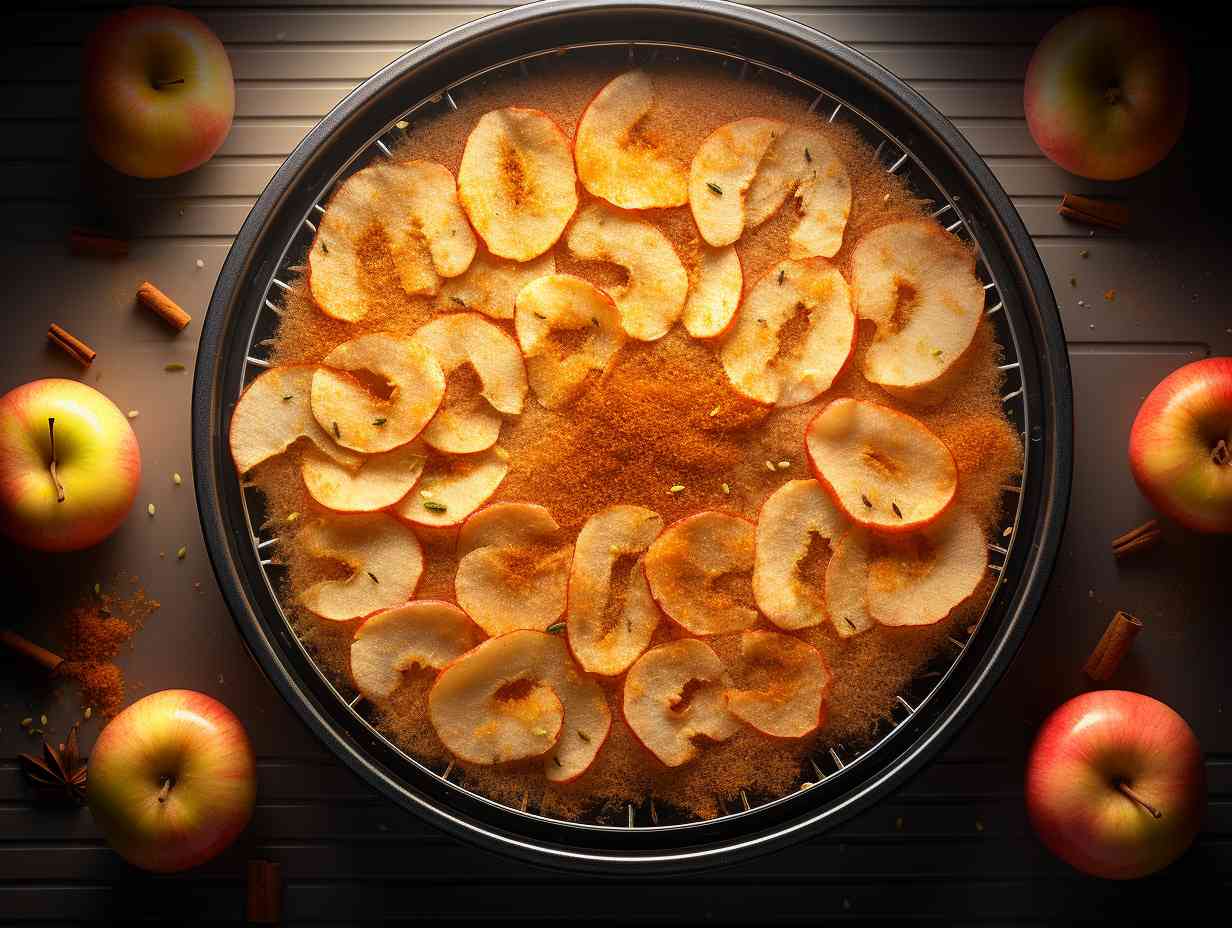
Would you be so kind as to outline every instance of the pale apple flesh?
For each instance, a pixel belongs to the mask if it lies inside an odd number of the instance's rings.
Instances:
[[[783,121],[758,117],[749,117],[720,126],[701,143],[690,165],[689,190],[689,204],[700,235],[707,244],[717,247],[733,244],[741,237],[746,223],[746,198],[764,156],[775,140],[789,129]]]
[[[702,244],[699,252],[687,300],[682,313],[682,322],[689,335],[699,339],[715,338],[726,333],[735,318],[743,293],[744,281],[742,264],[735,248],[731,245],[716,249]]]
[[[350,649],[351,674],[357,689],[368,699],[389,698],[402,683],[404,672],[416,666],[431,670],[440,670],[480,643],[484,634],[457,605],[437,600],[416,600],[404,605],[379,612],[369,617],[355,632]]]
[[[425,458],[421,449],[409,444],[383,454],[367,456],[357,469],[351,470],[314,448],[304,451],[301,464],[301,476],[312,500],[325,508],[340,512],[374,512],[394,506],[412,490],[424,470]]]
[[[735,674],[744,683],[725,692],[727,710],[734,716],[762,733],[778,738],[800,738],[814,731],[824,723],[826,702],[832,678],[820,651],[795,637],[778,632],[751,630],[741,635],[739,667]]]
[[[433,456],[428,459],[423,473],[413,492],[403,497],[393,510],[394,515],[412,524],[432,528],[445,528],[460,525],[493,495],[508,473],[508,454],[498,446],[479,454],[462,456]]]
[[[347,579],[318,581],[299,594],[300,602],[314,614],[325,620],[342,622],[370,615],[380,610],[404,603],[413,596],[423,570],[423,554],[419,541],[411,529],[383,512],[349,515],[330,515],[308,524],[301,530],[307,551],[312,555],[346,564],[353,572]]]
[[[868,576],[872,543],[869,532],[854,526],[838,538],[826,567],[824,592],[826,608],[834,628],[841,637],[846,638],[861,634],[875,627],[876,623],[868,609]]]
[[[497,257],[482,249],[476,255],[467,271],[463,275],[443,281],[438,302],[441,309],[455,312],[462,309],[480,312],[494,319],[513,319],[515,314],[515,300],[522,287],[538,278],[556,273],[555,258],[550,252],[528,262],[519,262]]]

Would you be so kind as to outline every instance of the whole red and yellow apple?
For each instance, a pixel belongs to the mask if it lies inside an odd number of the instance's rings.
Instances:
[[[1232,532],[1232,357],[1215,357],[1193,362],[1171,373],[1150,393],[1139,410],[1132,427],[1129,445],[1129,457],[1133,475],[1143,493],[1158,509],[1192,530],[1211,533]]]
[[[106,396],[78,381],[54,378],[29,382],[0,397],[0,529],[17,542],[33,548],[50,551],[72,551],[92,546],[110,535],[126,517],[136,494],[141,472],[141,459],[137,439],[126,417]]]
[[[238,719],[225,705],[202,693],[186,690],[166,690],[143,698],[121,712],[102,731],[88,760],[87,803],[112,847],[128,861],[143,869],[161,872],[181,871],[209,860],[229,846],[248,824],[255,803],[256,781],[254,756],[246,732]]]
[[[1085,693],[1060,706],[1042,725],[1030,754],[1026,780],[1026,798],[1029,817],[1038,837],[1052,852],[1082,872],[1110,879],[1132,879],[1157,871],[1176,859],[1189,847],[1199,829],[1206,805],[1204,758],[1195,735],[1181,716],[1160,701],[1137,693],[1110,690]]]
[[[83,108],[89,142],[100,158],[122,173],[142,178],[158,178],[183,173],[207,161],[225,141],[234,116],[235,92],[230,62],[222,43],[204,23],[192,14],[162,6],[133,7],[108,17],[91,36],[86,46],[83,76]]]
[[[1163,160],[1181,136],[1188,104],[1188,75],[1181,52],[1155,17],[1137,10],[1111,6],[1083,10],[1064,19],[1045,36],[1029,62],[1024,91],[1024,107],[1030,133],[1044,154],[1066,171],[1095,180],[1119,180],[1139,175]]]

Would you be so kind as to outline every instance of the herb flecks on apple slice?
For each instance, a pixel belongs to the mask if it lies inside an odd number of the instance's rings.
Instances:
[[[341,512],[373,512],[389,508],[405,497],[413,488],[423,471],[425,460],[422,450],[409,444],[389,452],[365,457],[357,469],[348,468],[313,448],[305,452],[301,464],[301,475],[307,490],[315,502],[328,509]]]
[[[405,602],[413,596],[423,569],[423,555],[419,541],[412,530],[395,519],[383,513],[327,516],[304,527],[306,547],[310,554],[344,563],[354,572],[346,580],[326,580],[315,583],[300,594],[301,603],[320,618],[333,621],[350,621]]]
[[[443,309],[451,311],[466,310],[476,311],[496,319],[514,319],[515,299],[522,287],[533,280],[556,272],[555,258],[549,253],[524,263],[496,257],[484,250],[478,253],[467,271],[460,276],[446,281],[442,285],[438,302]]]
[[[435,600],[418,600],[373,614],[356,631],[349,651],[352,677],[358,690],[369,700],[389,698],[402,683],[404,672],[416,666],[429,670],[439,670],[480,643],[484,634],[460,608],[453,604]]]
[[[788,125],[778,120],[755,117],[749,117],[720,126],[701,143],[690,165],[689,194],[690,207],[699,232],[707,244],[717,247],[733,244],[740,238],[746,223],[746,196],[764,156],[774,141],[788,129]]]
[[[870,630],[876,624],[868,609],[869,533],[862,528],[854,527],[844,533],[835,543],[825,571],[825,603],[831,621],[838,634],[846,639]]]
[[[396,516],[410,523],[427,527],[442,528],[460,525],[492,496],[509,471],[508,456],[499,446],[479,454],[457,457],[436,455],[428,458],[423,474],[413,492],[402,499],[393,510]]]

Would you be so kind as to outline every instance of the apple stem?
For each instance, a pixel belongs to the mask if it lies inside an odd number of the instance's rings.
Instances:
[[[1225,439],[1220,439],[1215,446],[1211,455],[1212,461],[1219,466],[1226,466],[1232,463],[1232,450]]]
[[[168,777],[163,780],[161,789],[157,797],[159,804],[164,803],[169,795],[172,787],[172,779]]]
[[[178,78],[176,79],[162,81],[154,80],[154,85],[155,89],[161,89],[165,87],[184,83],[184,78]]]
[[[1152,815],[1154,819],[1162,819],[1163,813],[1147,801],[1127,784],[1123,782],[1116,782],[1116,788],[1125,795]]]
[[[66,494],[64,486],[58,477],[57,468],[57,460],[55,447],[54,428],[54,417],[48,417],[51,458],[49,468],[56,490],[58,502],[64,502],[66,498]]]

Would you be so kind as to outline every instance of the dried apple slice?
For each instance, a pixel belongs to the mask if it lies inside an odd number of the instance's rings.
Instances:
[[[558,525],[545,508],[536,504],[498,503],[476,512],[462,527],[458,540],[459,560],[455,577],[455,594],[458,602],[484,631],[494,636],[518,629],[544,629],[561,618],[565,608],[572,545],[561,545]]]
[[[435,358],[424,346],[409,339],[377,331],[340,344],[327,354],[312,379],[311,394],[312,412],[319,425],[345,447],[365,453],[377,453],[391,450],[415,439],[436,413],[445,393],[445,376]],[[385,382],[390,392],[387,400],[368,389],[361,380],[349,372],[368,374]]]
[[[726,710],[724,692],[731,684],[720,659],[709,646],[697,639],[680,639],[653,648],[637,659],[626,675],[622,704],[625,721],[643,746],[668,767],[678,767],[696,758],[701,751],[696,739],[704,737],[714,741],[725,741],[739,730],[739,722]]]
[[[518,630],[486,641],[445,667],[429,694],[429,718],[445,746],[460,758],[475,764],[492,764],[544,754],[544,772],[549,781],[563,783],[574,780],[589,768],[610,731],[611,715],[602,689],[578,670],[561,638],[540,631]],[[553,726],[549,702],[548,695],[563,709],[560,723]]]
[[[815,476],[849,518],[860,524],[884,532],[903,532],[918,529],[939,517],[953,501],[957,486],[957,469],[953,456],[944,443],[917,419],[879,404],[842,397],[829,403],[806,427],[805,449]]]
[[[619,309],[622,328],[630,337],[645,341],[654,341],[664,336],[681,314],[689,289],[687,273],[669,239],[654,225],[598,204],[593,204],[581,210],[567,234],[567,246],[580,259],[615,263],[627,271],[627,283],[605,288]]]
[[[817,256],[830,257],[839,252],[851,205],[851,183],[845,168],[833,151],[823,131],[816,128],[792,127],[777,138],[763,157],[746,199],[745,228],[755,227],[777,211],[790,194],[796,204],[799,220],[789,237],[789,257],[799,259]]]
[[[867,600],[869,613],[879,624],[892,626],[927,625],[941,621],[975,592],[987,569],[986,543],[978,520],[965,508],[957,507],[940,521],[911,536],[882,540],[876,547],[868,565]]]
[[[869,539],[867,531],[853,526],[835,542],[832,554],[826,566],[825,579],[825,603],[831,622],[841,637],[851,637],[869,630],[876,624],[868,611],[867,583],[869,564]]]
[[[800,738],[819,728],[824,722],[826,701],[832,677],[820,652],[812,646],[789,635],[770,631],[747,631],[742,634],[739,677],[746,682],[746,687],[726,691],[726,707],[731,714],[764,734],[782,738]]]
[[[785,407],[807,403],[828,389],[849,360],[856,342],[856,319],[851,307],[847,285],[840,272],[822,257],[799,261],[787,260],[775,266],[750,289],[719,355],[728,379],[737,391],[755,401]]]
[[[470,267],[463,275],[444,282],[441,288],[441,303],[447,308],[455,310],[461,308],[477,311],[495,319],[514,319],[515,299],[521,288],[534,279],[556,273],[555,257],[549,253],[524,263],[496,257],[485,251],[477,254]]]
[[[461,158],[457,186],[459,199],[478,235],[494,255],[518,261],[528,261],[546,252],[557,241],[578,206],[574,163],[567,139],[555,122],[541,110],[510,107],[483,114],[469,135]]]
[[[775,625],[788,630],[800,629],[820,624],[828,617],[824,595],[824,562],[811,563],[810,552],[817,540],[829,542],[846,529],[849,523],[815,479],[791,480],[773,493],[762,505],[757,521],[755,558],[752,579],[753,593],[759,610]]]
[[[743,269],[735,248],[731,246],[716,249],[703,245],[700,250],[693,283],[682,314],[682,320],[688,334],[695,338],[704,339],[714,338],[725,333],[733,322],[740,303],[743,290]]]
[[[323,430],[312,415],[310,397],[315,365],[291,365],[269,368],[247,385],[233,411],[229,431],[229,446],[237,472],[242,475],[264,461],[285,452],[296,440],[306,437],[319,449],[340,464],[353,468],[359,466],[362,456],[339,445]]]
[[[688,201],[688,178],[685,166],[664,151],[662,143],[645,131],[645,119],[655,105],[655,87],[646,71],[634,70],[617,76],[599,91],[582,114],[575,134],[574,153],[579,180],[590,193],[624,209],[644,209],[682,206]]]
[[[778,120],[756,117],[749,117],[720,126],[703,141],[695,154],[690,167],[689,202],[695,222],[702,237],[710,245],[716,247],[732,244],[739,239],[745,226],[746,196],[764,156],[774,141],[788,129],[787,124]]]
[[[358,690],[369,700],[389,698],[401,684],[404,672],[417,665],[426,669],[439,670],[479,644],[484,635],[466,614],[454,604],[435,600],[418,600],[373,614],[356,631],[349,651],[352,677]]]
[[[518,293],[514,327],[526,362],[528,381],[540,403],[550,409],[568,404],[584,389],[589,381],[604,370],[626,339],[620,320],[620,313],[611,298],[588,282],[574,275],[557,274],[533,280]]]
[[[320,581],[307,588],[300,596],[301,603],[319,617],[333,621],[345,621],[369,615],[379,610],[406,602],[413,596],[423,569],[422,549],[413,530],[384,513],[326,517],[305,527],[307,550],[316,556],[342,562],[354,571],[348,579]]]
[[[477,313],[458,313],[436,318],[422,326],[414,333],[412,340],[428,349],[447,377],[467,364],[480,381],[477,394],[452,403],[447,391],[444,403],[423,432],[423,442],[442,452],[460,454],[485,450],[495,444],[503,421],[502,414],[515,415],[521,413],[527,389],[525,365],[517,342],[502,329]]]
[[[863,236],[853,249],[851,272],[854,305],[859,316],[873,321],[878,329],[864,359],[865,379],[894,391],[908,391],[927,386],[948,372],[971,345],[983,313],[986,293],[975,273],[975,256],[967,246],[929,220],[912,220],[887,224]]]
[[[403,498],[393,511],[396,516],[413,524],[429,527],[447,527],[459,525],[493,495],[508,472],[508,456],[501,448],[493,448],[480,454],[461,457],[430,457],[419,482],[412,493]]]
[[[442,278],[455,277],[468,269],[478,244],[458,201],[454,176],[445,166],[429,161],[386,162],[367,167],[350,176],[339,186],[325,209],[308,256],[308,281],[312,297],[326,315],[346,321],[358,321],[370,310],[361,281],[364,274],[360,261],[360,251],[373,240],[381,240],[388,246],[402,289],[409,295],[436,294]]]
[[[663,522],[658,514],[644,507],[629,505],[614,505],[590,516],[576,538],[567,594],[566,626],[570,649],[581,666],[589,672],[612,676],[622,673],[646,649],[659,622],[660,613],[650,594],[644,574],[641,556],[662,530]],[[624,577],[615,576],[621,564],[629,567]]]
[[[423,472],[425,459],[421,450],[409,444],[386,453],[366,457],[356,470],[349,469],[316,450],[305,452],[301,465],[301,475],[310,496],[319,504],[331,510],[343,512],[373,512],[393,506],[409,493]]]
[[[757,611],[745,603],[740,595],[741,575],[752,572],[755,549],[755,526],[746,519],[713,510],[706,510],[687,517],[671,525],[652,543],[645,556],[644,570],[654,599],[668,617],[693,635],[712,635],[741,631],[756,622]]]

